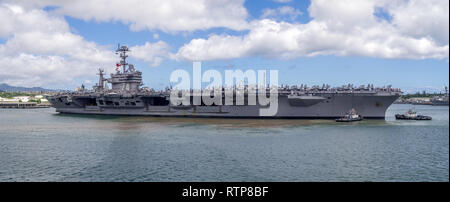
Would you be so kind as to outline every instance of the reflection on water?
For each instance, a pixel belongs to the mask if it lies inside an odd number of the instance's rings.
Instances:
[[[416,106],[416,111],[421,114],[433,116],[433,121],[398,121],[393,117],[397,113],[405,113],[411,105],[393,105],[388,109],[386,120],[367,120],[351,123],[337,123],[333,120],[258,119],[180,118],[58,114],[52,109],[0,109],[0,181],[448,181],[449,120],[448,107]]]
[[[238,119],[226,118],[198,118],[176,117],[160,117],[138,116],[121,116],[99,115],[89,115],[67,114],[55,114],[55,116],[60,116],[91,119],[98,120],[116,120],[117,122],[130,123],[154,123],[172,125],[187,125],[192,124],[196,125],[199,124],[214,125],[228,127],[280,127],[302,125],[307,125],[329,123],[334,123],[334,120],[316,119],[250,119],[242,118]]]
[[[337,123],[332,119],[267,119],[227,118],[202,118],[180,117],[162,117],[140,116],[122,116],[100,115],[90,115],[68,114],[54,114],[54,116],[69,117],[83,119],[91,119],[95,121],[102,120],[106,120],[112,123],[120,129],[135,129],[135,127],[142,127],[143,125],[154,124],[159,124],[167,126],[183,126],[183,127],[191,125],[195,126],[198,125],[206,125],[224,128],[271,128],[286,127],[307,126],[324,124],[329,125],[347,125],[370,124],[386,124],[386,120],[366,120],[365,122]]]

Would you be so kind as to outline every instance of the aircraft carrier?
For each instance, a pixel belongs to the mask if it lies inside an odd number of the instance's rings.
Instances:
[[[191,104],[187,105],[174,104],[170,101],[171,89],[156,91],[143,86],[141,72],[136,70],[133,65],[126,62],[127,54],[129,50],[126,46],[119,46],[116,52],[122,58],[116,66],[116,72],[111,74],[109,78],[105,78],[104,70],[99,69],[99,82],[89,91],[82,86],[79,90],[68,92],[61,92],[46,97],[58,113],[88,114],[121,115],[164,116],[181,117],[210,117],[235,118],[335,118],[344,116],[349,110],[354,109],[357,113],[365,118],[373,118],[384,119],[387,108],[402,94],[401,90],[390,86],[374,88],[372,84],[356,87],[350,84],[340,87],[331,87],[327,85],[309,87],[305,85],[295,86],[267,86],[266,91],[270,93],[273,88],[277,88],[278,107],[276,113],[270,116],[261,116],[260,109],[269,107],[261,105],[257,102],[253,105],[248,104],[249,88],[245,85],[244,94],[244,104],[222,105],[206,105],[202,102],[198,105]],[[233,96],[237,98],[238,91],[233,90]],[[191,93],[190,99],[198,95]],[[227,89],[222,88],[224,94]]]

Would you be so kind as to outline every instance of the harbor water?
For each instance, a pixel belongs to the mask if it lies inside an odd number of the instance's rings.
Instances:
[[[278,120],[183,118],[79,115],[57,114],[54,108],[34,109],[0,109],[0,181],[449,181],[449,106],[415,106],[415,110],[420,114],[432,116],[432,121],[405,121],[395,120],[394,114],[406,112],[412,105],[393,104],[388,110],[386,120],[366,120],[350,123],[337,123],[333,120]]]

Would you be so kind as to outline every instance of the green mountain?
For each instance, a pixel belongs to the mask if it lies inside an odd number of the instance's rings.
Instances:
[[[30,87],[11,86],[5,83],[1,83],[0,86],[0,91],[9,92],[43,92],[47,92],[58,91],[56,90],[51,89],[47,89],[40,87],[34,87],[28,88]]]

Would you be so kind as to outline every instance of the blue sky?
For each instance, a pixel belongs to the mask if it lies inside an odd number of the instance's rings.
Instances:
[[[403,51],[394,56],[371,52],[359,52],[361,48],[353,48],[334,43],[324,44],[314,41],[310,44],[317,44],[318,49],[312,45],[304,49],[301,43],[292,49],[289,44],[303,39],[299,36],[290,41],[284,37],[282,30],[279,33],[280,43],[286,42],[288,48],[279,48],[275,41],[272,50],[261,48],[260,52],[257,47],[266,47],[251,40],[268,19],[274,25],[286,26],[293,33],[307,33],[309,28],[302,26],[320,22],[328,23],[331,28],[334,19],[340,19],[339,12],[335,11],[337,16],[327,16],[325,6],[318,1],[311,5],[310,1],[301,0],[282,3],[270,0],[250,0],[236,4],[246,9],[247,14],[242,20],[250,24],[249,28],[240,29],[235,26],[213,26],[190,30],[174,28],[132,28],[133,21],[129,19],[96,19],[96,15],[89,19],[85,19],[64,5],[53,5],[44,3],[33,8],[39,10],[51,20],[54,16],[67,23],[70,34],[81,37],[84,43],[94,43],[100,50],[113,52],[118,42],[133,47],[139,47],[147,43],[153,44],[159,42],[164,43],[172,57],[159,54],[161,62],[155,66],[152,59],[146,60],[141,57],[131,57],[129,61],[139,70],[143,72],[143,80],[146,86],[158,89],[168,86],[170,73],[176,69],[192,70],[191,60],[180,51],[183,47],[190,50],[194,50],[210,48],[214,50],[217,39],[237,38],[243,44],[249,44],[250,47],[236,47],[236,52],[243,52],[237,56],[233,53],[234,45],[223,50],[225,57],[218,57],[207,52],[198,52],[203,58],[203,70],[214,69],[221,71],[228,69],[279,69],[279,83],[291,85],[297,84],[320,85],[324,83],[336,86],[352,83],[358,85],[372,83],[377,86],[390,85],[400,88],[407,92],[426,91],[439,91],[449,83],[448,40],[437,37],[441,33],[408,33],[407,29],[392,30],[396,37],[390,37],[389,33],[376,39],[364,37],[360,41],[367,40],[367,47],[377,41],[381,43],[392,38],[412,42],[422,40],[428,37],[436,46],[425,50],[439,50],[427,52],[409,45],[397,45],[395,41],[380,49],[390,49]],[[386,25],[386,30],[401,26],[403,21],[392,17],[397,16],[410,7],[405,1],[405,6],[394,9],[387,5],[372,5],[370,13],[376,21],[369,25],[364,22],[354,22],[342,17],[341,24],[350,28],[369,26],[368,30],[374,30]],[[84,68],[82,74],[73,77],[71,81],[62,84],[40,81],[37,77],[35,84],[43,87],[73,89],[82,82],[89,86],[95,82],[95,68]],[[10,75],[0,75],[0,83],[20,84],[19,76],[14,81]],[[0,46],[14,40],[15,33],[2,35],[0,31]],[[56,51],[43,53],[26,50],[28,54],[45,57],[61,54]],[[356,32],[340,31],[338,36],[348,35],[349,39],[359,37]],[[201,39],[208,42],[192,49],[192,40]],[[105,63],[98,65],[112,72],[115,63]],[[71,68],[57,75],[69,75],[77,69]],[[448,23],[448,8],[442,12]],[[355,11],[354,17],[368,14]],[[427,23],[426,16],[422,16],[420,23]],[[69,60],[75,56],[62,54]],[[447,31],[443,31],[448,39],[448,24]],[[317,40],[313,37],[304,40]],[[436,20],[434,15],[430,20]],[[34,85],[25,82],[24,85]],[[266,42],[271,43],[273,39]]]

